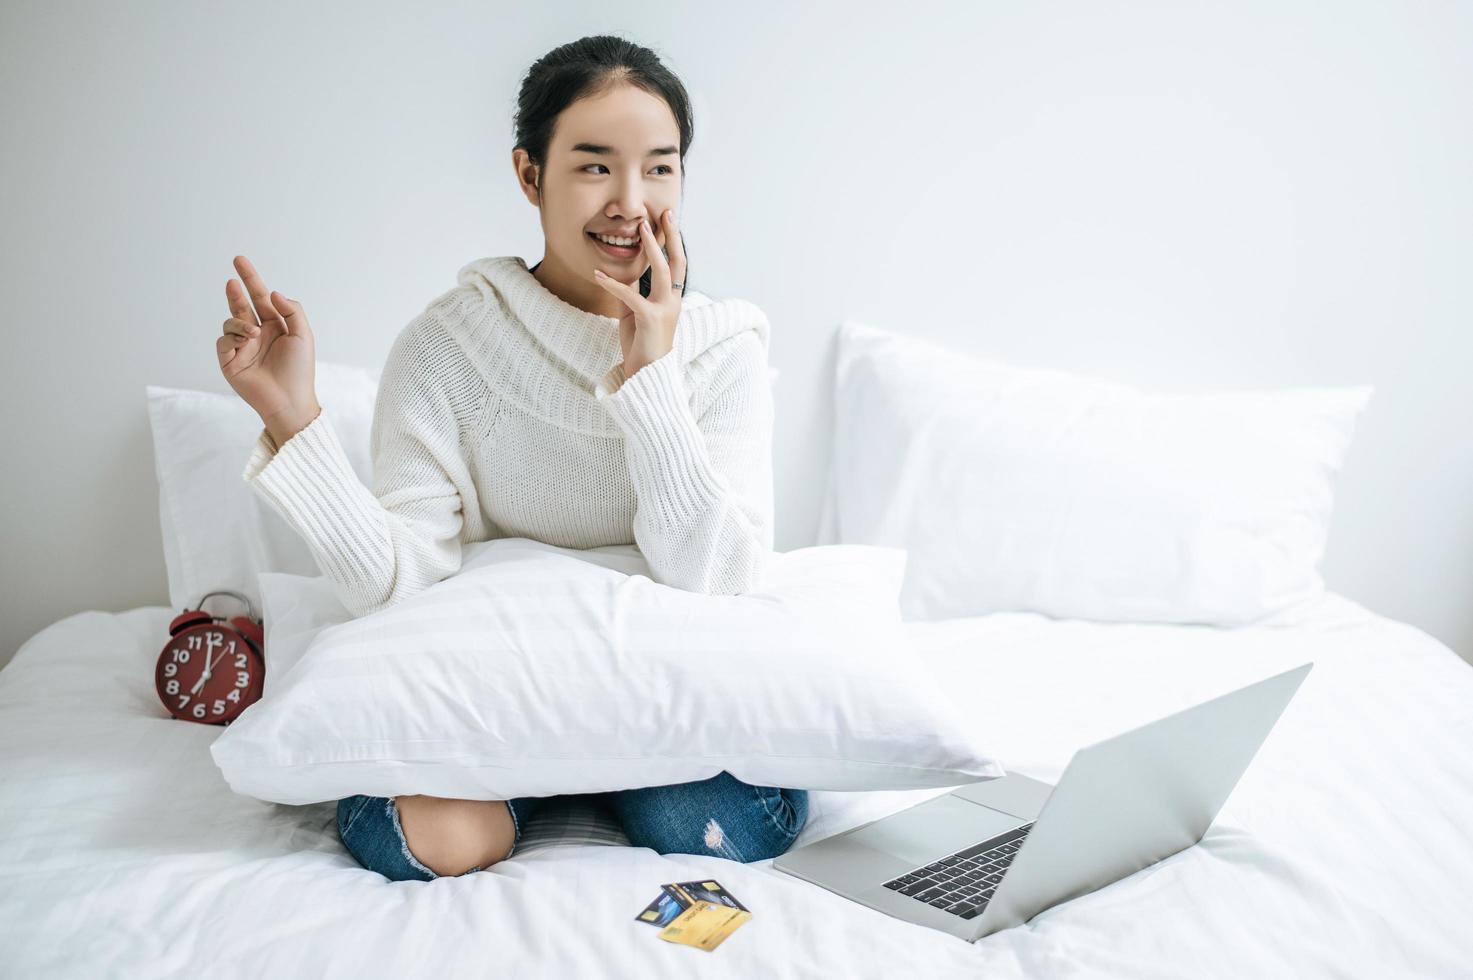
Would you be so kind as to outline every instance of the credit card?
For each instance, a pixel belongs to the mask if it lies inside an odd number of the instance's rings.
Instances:
[[[697,901],[706,901],[745,911],[750,911],[715,880],[701,880],[664,884],[660,887],[682,904],[682,909],[688,908]]]
[[[683,904],[667,892],[663,891],[636,917],[638,921],[645,922],[662,928],[670,923],[686,909],[689,905]]]
[[[684,911],[658,934],[663,940],[712,951],[738,928],[751,918],[751,912],[698,899],[690,908]]]

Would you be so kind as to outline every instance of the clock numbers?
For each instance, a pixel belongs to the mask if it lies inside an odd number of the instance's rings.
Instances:
[[[253,662],[245,643],[221,630],[197,630],[176,638],[176,643],[162,658],[159,675],[161,694],[177,701],[174,711],[180,717],[189,717],[196,720],[221,719],[239,710],[239,706],[248,700],[245,695],[252,693],[253,677]],[[215,698],[205,686],[217,690],[227,683],[223,677],[216,683],[215,674],[227,674],[233,670],[235,674],[233,684],[224,695]]]

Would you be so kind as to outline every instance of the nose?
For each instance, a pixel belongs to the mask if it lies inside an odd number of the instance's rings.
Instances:
[[[606,217],[616,217],[620,220],[629,219],[636,220],[647,219],[653,230],[660,231],[660,226],[655,212],[656,204],[645,196],[641,175],[635,174],[626,177],[619,183],[615,197],[611,202],[615,214],[611,215],[606,211]]]

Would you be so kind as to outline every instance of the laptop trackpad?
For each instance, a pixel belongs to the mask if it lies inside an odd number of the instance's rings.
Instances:
[[[850,837],[865,846],[889,853],[918,866],[933,862],[938,858],[1022,825],[1026,820],[945,794],[917,806],[882,819],[854,832]]]

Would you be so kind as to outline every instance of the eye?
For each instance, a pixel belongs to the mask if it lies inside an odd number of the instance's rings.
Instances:
[[[656,170],[663,170],[670,174],[674,173],[673,168],[668,165],[660,165]],[[605,165],[599,164],[591,164],[583,167],[582,170],[586,171],[593,167],[603,167],[606,169]]]

